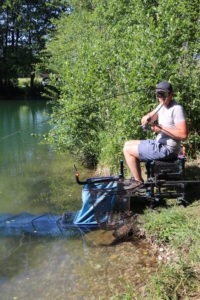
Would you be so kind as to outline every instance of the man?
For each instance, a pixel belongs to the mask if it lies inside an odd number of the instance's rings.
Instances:
[[[178,104],[173,98],[173,89],[171,84],[167,82],[160,82],[156,87],[156,95],[160,103],[157,108],[143,117],[141,120],[142,127],[146,124],[150,125],[152,131],[158,134],[155,140],[132,140],[126,142],[123,150],[126,161],[135,180],[139,183],[143,182],[141,174],[140,161],[145,161],[157,159],[165,159],[173,157],[177,155],[179,151],[180,147],[180,141],[187,139],[188,133],[186,120],[184,111],[182,106]],[[153,124],[158,119],[158,125]]]

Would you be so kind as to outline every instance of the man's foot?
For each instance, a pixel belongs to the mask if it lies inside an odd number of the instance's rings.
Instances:
[[[132,182],[131,182],[128,184],[122,186],[122,189],[125,190],[132,190],[137,189],[143,186],[143,182],[141,181],[134,181]]]

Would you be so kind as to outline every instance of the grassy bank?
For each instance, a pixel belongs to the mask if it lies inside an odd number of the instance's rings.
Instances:
[[[200,217],[200,202],[197,201],[185,208],[173,206],[173,207],[159,209],[154,211],[147,210],[141,219],[146,233],[146,237],[152,242],[158,254],[158,259],[160,262],[157,274],[153,274],[152,278],[152,282],[148,284],[147,288],[148,294],[152,296],[152,299],[200,299]]]
[[[190,202],[186,207],[181,206],[171,200],[168,200],[165,207],[158,207],[155,209],[146,209],[144,213],[139,216],[140,227],[144,233],[145,238],[149,240],[152,245],[152,251],[156,254],[158,262],[158,267],[155,273],[153,273],[150,280],[144,279],[144,283],[142,292],[134,289],[130,282],[126,294],[118,296],[112,299],[135,299],[139,300],[144,299],[165,300],[170,299],[200,299],[200,186],[199,188],[199,198],[194,201],[191,196]],[[200,159],[187,163],[186,171],[186,178],[200,180]],[[193,191],[191,190],[191,195]]]

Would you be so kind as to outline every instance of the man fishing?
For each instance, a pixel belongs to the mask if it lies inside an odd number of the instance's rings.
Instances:
[[[123,150],[126,161],[135,180],[139,184],[144,181],[141,174],[140,161],[156,160],[161,160],[168,159],[176,157],[179,152],[180,148],[180,141],[187,139],[188,133],[187,125],[184,111],[182,106],[177,103],[173,98],[173,90],[172,85],[168,82],[160,82],[156,87],[156,95],[160,103],[156,108],[156,109],[142,117],[141,122],[143,128],[149,126],[152,131],[158,134],[156,138],[151,140],[135,140],[127,141],[124,146]],[[158,121],[158,125],[153,124],[156,121]],[[135,187],[135,183],[132,183],[133,187]]]

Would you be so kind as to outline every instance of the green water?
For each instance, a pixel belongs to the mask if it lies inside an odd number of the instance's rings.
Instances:
[[[0,299],[5,300],[39,299],[43,300],[64,299],[107,299],[111,296],[123,291],[127,281],[131,281],[134,287],[141,287],[143,282],[142,276],[147,278],[155,264],[154,258],[148,248],[149,246],[143,242],[129,242],[110,247],[113,237],[111,232],[97,231],[83,237],[67,239],[34,238],[22,236],[21,238],[0,238]],[[17,214],[23,212],[28,212],[33,214],[51,212],[55,214],[60,214],[64,211],[73,211],[81,208],[81,187],[76,184],[74,178],[73,163],[79,163],[70,155],[56,155],[49,146],[40,144],[38,138],[33,137],[30,133],[43,134],[48,133],[49,127],[47,120],[48,116],[44,114],[50,110],[46,102],[0,101],[0,213],[8,213]],[[81,174],[83,178],[92,174],[87,170],[80,168]]]

